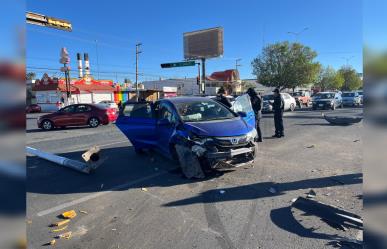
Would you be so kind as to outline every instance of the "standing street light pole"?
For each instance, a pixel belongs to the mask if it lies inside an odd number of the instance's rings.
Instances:
[[[96,51],[97,65],[97,75],[98,79],[100,79],[99,74],[99,60],[98,45],[98,40],[95,40],[96,47]]]
[[[137,43],[136,46],[136,77],[135,81],[136,91],[136,100],[138,103],[139,97],[138,80],[138,55],[143,51],[139,51],[139,47],[143,44],[141,43]]]
[[[301,34],[309,29],[309,27],[304,27],[301,31],[297,32],[288,31],[287,33],[290,34],[295,35],[296,39],[296,43],[297,42],[299,41],[299,37]]]
[[[240,61],[242,60],[239,58],[235,60],[235,68],[237,72],[239,66],[243,66],[240,64],[239,65],[239,61]]]

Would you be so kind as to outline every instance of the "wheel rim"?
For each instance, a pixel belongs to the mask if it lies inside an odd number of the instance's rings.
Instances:
[[[93,128],[94,127],[98,126],[98,120],[94,118],[90,120],[90,124]]]
[[[52,126],[50,121],[45,121],[43,124],[43,128],[47,130],[51,129]]]

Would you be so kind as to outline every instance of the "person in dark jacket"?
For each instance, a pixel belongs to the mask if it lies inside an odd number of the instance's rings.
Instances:
[[[258,134],[258,138],[257,142],[262,142],[262,134],[260,126],[260,121],[262,117],[262,112],[261,114],[262,106],[262,100],[261,96],[257,94],[255,90],[253,88],[249,88],[247,91],[248,96],[249,95],[252,106],[252,107],[254,111],[256,122],[256,129]]]
[[[229,108],[231,108],[232,105],[231,104],[229,100],[225,95],[224,97],[225,91],[226,90],[222,87],[220,87],[217,93],[217,96],[215,100],[220,103],[224,105]]]
[[[273,91],[274,95],[274,101],[273,106],[274,116],[275,130],[275,134],[272,136],[279,138],[284,137],[283,117],[284,106],[284,102],[281,96],[280,92],[278,88],[277,88]]]

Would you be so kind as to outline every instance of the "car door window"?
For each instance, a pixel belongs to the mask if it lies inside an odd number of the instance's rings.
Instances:
[[[171,107],[165,104],[161,104],[159,107],[159,114],[158,116],[160,120],[162,119],[166,119],[171,123],[175,123],[177,122],[177,118],[173,111]]]
[[[247,94],[237,97],[232,107],[232,110],[235,112],[243,112],[248,113],[252,111],[253,111],[249,96]]]
[[[61,108],[61,112],[65,113],[69,113],[69,114],[74,112],[75,106],[68,106],[66,107],[62,109]]]
[[[91,111],[91,110],[90,106],[84,105],[80,105],[76,107],[75,112],[78,113],[82,113]]]
[[[123,115],[127,117],[136,118],[153,118],[152,108],[151,107],[150,103],[126,103],[123,108],[121,115]]]

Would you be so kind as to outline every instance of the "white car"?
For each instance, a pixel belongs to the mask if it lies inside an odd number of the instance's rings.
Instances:
[[[296,101],[294,97],[287,93],[281,93],[281,98],[283,99],[284,103],[284,111],[289,111],[287,110],[294,111],[296,107]],[[274,101],[274,95],[272,94],[268,94],[270,95],[264,95],[263,98],[263,112],[271,112],[272,110],[272,105]]]
[[[97,104],[106,108],[110,108],[117,109],[118,111],[118,106],[114,101],[104,100],[106,101],[102,101]]]

